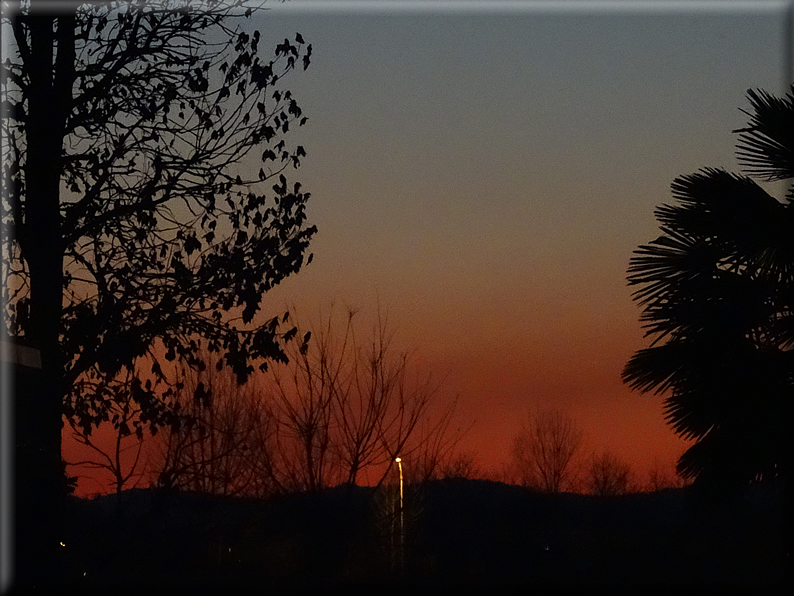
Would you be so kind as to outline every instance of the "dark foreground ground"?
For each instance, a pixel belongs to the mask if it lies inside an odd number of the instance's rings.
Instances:
[[[561,589],[590,591],[602,586],[633,592],[701,592],[738,587],[750,593],[787,592],[788,570],[786,507],[775,491],[749,495],[735,502],[705,506],[685,489],[607,498],[566,494],[549,497],[497,482],[449,479],[406,490],[402,525],[405,537],[401,549],[398,498],[394,489],[338,488],[314,495],[302,494],[260,502],[138,490],[124,492],[119,511],[116,496],[72,500],[70,541],[65,548],[73,593],[220,593],[339,592],[340,587],[352,592],[382,593],[389,590],[408,594],[424,588],[442,594],[450,587],[471,591],[526,587],[532,593]]]

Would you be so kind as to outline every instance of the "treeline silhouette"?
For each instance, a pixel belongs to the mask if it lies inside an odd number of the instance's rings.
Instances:
[[[398,455],[403,459],[407,482],[416,483],[445,478],[492,479],[550,494],[566,492],[607,496],[685,486],[689,482],[657,458],[644,480],[624,459],[612,451],[595,446],[588,456],[584,434],[572,416],[560,409],[530,410],[500,468],[486,470],[479,465],[477,451],[458,449],[463,432],[452,428],[455,402],[445,401],[441,385],[431,385],[427,376],[416,382],[406,353],[396,353],[386,340],[390,335],[379,323],[374,330],[375,342],[362,347],[355,338],[352,315],[348,312],[342,326],[335,329],[330,314],[317,338],[271,378],[262,374],[241,387],[232,376],[209,370],[199,376],[184,368],[179,370],[175,406],[180,413],[174,424],[153,436],[133,434],[123,427],[139,423],[140,411],[129,407],[129,400],[119,399],[118,423],[113,442],[102,445],[73,425],[73,437],[93,450],[93,457],[69,463],[71,472],[101,484],[94,469],[112,475],[112,485],[99,493],[149,485],[198,494],[266,498],[272,495],[321,490],[342,484],[378,486],[397,472],[393,461]]]
[[[432,481],[406,489],[404,527],[400,528],[393,515],[397,489],[394,483],[377,488],[348,486],[258,500],[177,493],[160,489],[135,489],[122,492],[123,516],[116,515],[114,494],[92,500],[74,499],[71,520],[73,540],[65,546],[71,583],[84,592],[113,589],[164,593],[181,588],[205,592],[365,588],[381,592],[391,588],[503,586],[588,588],[600,586],[650,590],[726,586],[763,590],[785,586],[787,565],[784,530],[779,521],[785,506],[778,493],[758,491],[750,502],[703,511],[683,488],[613,497],[542,493],[493,481],[450,479]],[[401,528],[405,532],[402,542],[395,535]]]
[[[503,481],[519,485],[548,494],[571,492],[601,496],[613,496],[639,492],[683,487],[688,482],[657,458],[647,473],[647,478],[644,482],[638,473],[619,455],[610,450],[596,445],[588,455],[586,451],[586,437],[573,416],[563,410],[558,409],[536,410],[530,409],[520,429],[513,438],[508,464],[497,477]]]
[[[466,429],[452,426],[457,401],[441,393],[442,385],[428,372],[418,371],[408,352],[399,350],[385,315],[379,310],[371,328],[362,329],[352,309],[340,313],[333,310],[313,327],[295,326],[297,331],[311,340],[288,349],[289,362],[271,366],[269,371],[254,373],[249,383],[239,385],[234,375],[209,367],[200,373],[178,366],[174,369],[171,422],[152,436],[142,431],[142,411],[133,404],[131,383],[119,384],[111,418],[116,441],[104,446],[92,438],[92,433],[72,423],[73,437],[93,450],[91,458],[71,464],[70,472],[90,477],[91,469],[102,469],[113,476],[113,491],[146,483],[153,478],[156,486],[209,495],[259,497],[303,491],[315,491],[341,484],[380,485],[393,468],[398,455],[410,464],[406,467],[407,481],[418,481],[458,473],[472,473],[475,455],[456,452],[455,448]],[[135,452],[135,457],[121,457],[124,450]],[[148,458],[140,456],[144,443]]]

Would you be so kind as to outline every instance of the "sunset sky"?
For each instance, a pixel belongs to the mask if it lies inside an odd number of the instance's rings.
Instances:
[[[309,154],[291,176],[312,193],[308,218],[319,230],[312,244],[313,262],[267,297],[265,308],[275,314],[294,302],[300,315],[315,317],[334,300],[374,311],[378,299],[397,329],[400,344],[415,349],[417,363],[445,379],[443,399],[459,398],[459,425],[473,425],[460,448],[475,450],[484,469],[495,468],[507,459],[511,439],[529,408],[563,408],[577,420],[587,436],[587,450],[610,448],[632,463],[642,477],[655,458],[671,463],[686,447],[663,422],[661,397],[632,393],[620,380],[621,369],[634,351],[647,345],[625,277],[632,250],[658,236],[653,208],[669,200],[672,179],[707,166],[737,171],[732,130],[745,125],[748,87],[780,93],[787,78],[785,2],[455,2],[291,2],[272,2],[245,27],[261,29],[267,49],[298,31],[313,48],[311,68],[291,75],[287,84],[310,120],[294,134]]]

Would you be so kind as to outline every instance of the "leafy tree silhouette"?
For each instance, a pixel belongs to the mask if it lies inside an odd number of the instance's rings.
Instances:
[[[229,367],[242,383],[258,364],[285,359],[279,316],[264,323],[259,317],[262,295],[301,267],[315,227],[306,225],[305,205],[310,195],[286,180],[285,168],[298,166],[305,150],[284,143],[291,126],[306,123],[300,107],[280,80],[298,66],[308,67],[312,48],[300,36],[278,43],[271,58],[260,51],[265,42],[259,32],[247,33],[238,23],[252,14],[214,0],[198,5],[182,0],[65,3],[55,13],[53,4],[32,0],[4,5],[3,25],[12,37],[2,72],[2,195],[4,324],[9,334],[41,350],[42,370],[34,388],[29,441],[21,454],[28,496],[38,503],[47,537],[37,552],[58,546],[57,512],[65,489],[60,443],[64,413],[86,431],[110,417],[113,406],[105,389],[125,369],[136,372],[131,395],[140,407],[142,421],[155,427],[167,421],[169,392],[163,361],[181,361],[196,369]],[[201,336],[218,361],[207,363],[200,356]],[[242,160],[253,151],[262,156],[260,169]],[[140,381],[142,358],[151,368],[151,380]]]
[[[677,204],[660,206],[655,212],[663,234],[658,239],[637,249],[628,269],[628,284],[640,286],[633,296],[643,307],[642,320],[649,336],[654,336],[651,346],[634,354],[623,371],[623,379],[634,389],[659,393],[671,390],[665,401],[666,418],[678,435],[696,442],[680,457],[677,468],[682,477],[694,479],[696,486],[736,490],[752,482],[780,478],[787,482],[791,471],[791,436],[794,383],[794,232],[794,187],[789,185],[783,203],[766,192],[752,177],[769,182],[794,179],[794,95],[777,98],[763,91],[747,91],[752,108],[748,126],[738,130],[737,156],[747,175],[734,175],[719,169],[707,169],[675,179],[671,188]]]

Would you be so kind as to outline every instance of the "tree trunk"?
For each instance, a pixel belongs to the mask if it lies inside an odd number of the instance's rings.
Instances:
[[[19,426],[26,434],[17,437],[18,449],[17,475],[18,497],[19,549],[18,553],[20,580],[40,585],[58,582],[62,576],[59,562],[66,540],[63,534],[66,497],[66,485],[61,450],[63,383],[63,365],[59,340],[62,311],[63,251],[60,220],[60,195],[61,159],[66,116],[70,108],[74,63],[74,17],[58,17],[37,14],[28,17],[30,50],[29,64],[25,65],[29,75],[24,204],[25,217],[20,232],[20,244],[30,272],[30,323],[26,330],[26,339],[41,352],[42,372],[31,391],[26,391],[27,403],[18,404]]]

